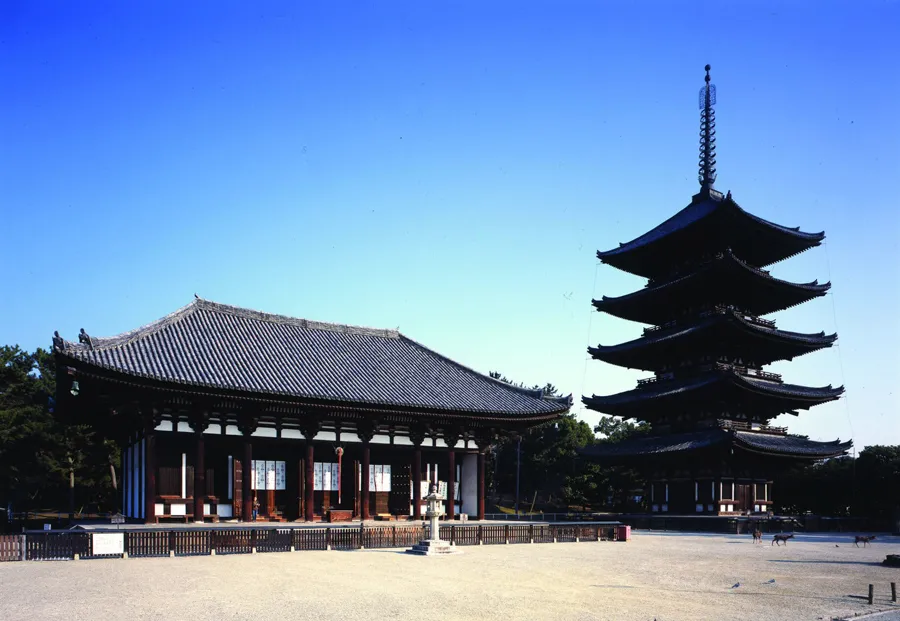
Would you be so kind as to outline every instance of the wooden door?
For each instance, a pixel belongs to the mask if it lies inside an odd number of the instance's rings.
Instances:
[[[752,496],[751,485],[747,484],[736,484],[736,505],[735,509],[739,511],[745,511],[752,508]]]

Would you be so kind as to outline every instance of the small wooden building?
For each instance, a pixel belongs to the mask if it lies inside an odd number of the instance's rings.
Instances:
[[[567,413],[572,398],[546,398],[542,392],[517,388],[471,370],[394,331],[321,323],[229,306],[199,299],[150,325],[110,338],[94,338],[82,330],[77,343],[54,337],[58,373],[57,406],[70,414],[73,421],[91,421],[120,429],[123,447],[123,513],[151,524],[165,518],[196,521],[239,518],[248,521],[256,501],[261,518],[272,521],[366,519],[378,515],[420,519],[429,482],[434,482],[448,499],[444,507],[449,520],[462,513],[484,518],[485,453],[498,434],[517,434]]]

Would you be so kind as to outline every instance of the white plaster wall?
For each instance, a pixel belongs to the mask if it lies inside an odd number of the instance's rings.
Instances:
[[[281,431],[281,437],[285,439],[296,439],[301,440],[304,438],[302,433],[299,430],[283,428]]]
[[[460,482],[462,506],[461,511],[477,519],[478,498],[477,500],[477,461],[478,457],[477,454],[465,454],[462,459],[462,473]]]
[[[226,435],[235,436],[241,436],[242,434],[238,426],[228,424],[225,431]]]
[[[188,422],[183,421],[179,421],[177,427],[177,432],[192,433],[193,431],[191,427]]]
[[[221,424],[210,423],[204,431],[204,434],[210,434],[221,435]]]
[[[374,435],[371,441],[371,444],[390,444],[390,435],[385,435],[377,434],[379,435]]]
[[[277,438],[277,431],[275,428],[267,427],[260,427],[252,433],[252,437],[258,437]]]
[[[166,431],[168,432],[173,431],[173,422],[164,420],[159,423],[155,429],[157,431]]]

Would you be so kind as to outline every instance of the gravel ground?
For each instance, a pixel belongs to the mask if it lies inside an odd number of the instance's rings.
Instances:
[[[785,546],[753,545],[748,536],[637,533],[630,543],[574,543],[465,547],[462,555],[439,558],[414,557],[395,550],[308,552],[181,558],[0,563],[0,619],[85,620],[246,620],[413,619],[435,615],[443,619],[526,619],[639,621],[703,619],[732,620],[833,619],[891,609],[889,583],[900,579],[900,570],[880,566],[886,553],[900,553],[900,538],[884,537],[865,549],[854,547],[852,537],[801,535]],[[865,596],[869,582],[876,585],[876,606],[850,595]]]

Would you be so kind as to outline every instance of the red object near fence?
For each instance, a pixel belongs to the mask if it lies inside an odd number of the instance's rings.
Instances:
[[[620,525],[616,527],[617,529],[617,541],[629,541],[631,538],[631,525]]]

